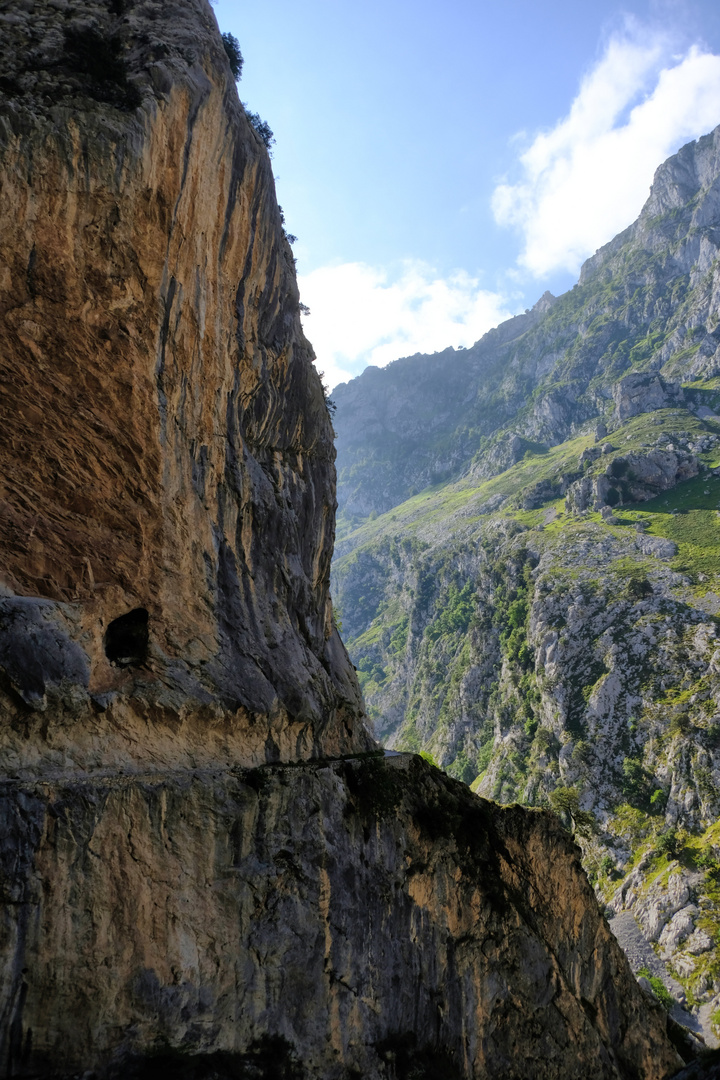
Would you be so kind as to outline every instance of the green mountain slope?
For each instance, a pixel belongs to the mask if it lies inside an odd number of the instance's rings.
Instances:
[[[337,392],[339,493],[343,514],[336,551],[333,595],[378,735],[390,746],[428,752],[445,769],[491,799],[555,806],[575,832],[598,895],[616,911],[630,909],[707,1023],[720,1026],[720,481],[720,337],[715,336],[720,317],[720,133],[719,128],[662,165],[640,219],[584,265],[579,285],[557,300],[546,295],[533,310],[487,335],[472,349],[407,359],[365,374]]]
[[[547,292],[532,311],[507,321],[469,349],[401,359],[384,369],[368,368],[360,377],[335,389],[339,507],[344,528],[373,511],[382,513],[428,485],[461,476],[471,467],[485,475],[502,471],[530,450],[564,441],[579,425],[593,418],[611,425],[651,403],[672,403],[679,398],[676,379],[706,381],[720,374],[720,337],[717,328],[717,267],[720,214],[720,130],[689,145],[658,169],[651,194],[637,222],[585,263],[578,285],[556,300]],[[646,373],[649,388],[616,388],[623,375]]]

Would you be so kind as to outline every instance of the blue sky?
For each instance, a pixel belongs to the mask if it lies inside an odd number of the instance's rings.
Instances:
[[[299,237],[295,246],[302,297],[312,310],[304,325],[330,386],[360,372],[369,363],[383,364],[402,355],[471,343],[499,320],[532,305],[545,289],[558,293],[574,284],[581,261],[633,220],[643,205],[655,167],[683,144],[720,123],[720,4],[703,0],[630,3],[509,0],[498,2],[369,0],[361,5],[340,0],[266,1],[217,0],[214,8],[221,28],[238,37],[245,61],[239,96],[269,123],[276,135],[273,165],[288,230]]]

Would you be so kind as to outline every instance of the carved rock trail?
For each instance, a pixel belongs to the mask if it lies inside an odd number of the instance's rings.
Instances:
[[[0,430],[0,1077],[255,1077],[528,1079],[665,1080],[680,1066],[661,1010],[644,996],[597,906],[573,843],[551,815],[487,803],[413,755],[383,756],[368,735],[355,674],[334,625],[328,585],[334,538],[335,480],[332,425],[300,322],[293,259],[283,231],[268,155],[241,108],[212,10],[206,0],[27,0],[0,4],[0,383],[3,391]]]

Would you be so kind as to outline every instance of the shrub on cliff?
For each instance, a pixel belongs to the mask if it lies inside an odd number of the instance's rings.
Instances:
[[[653,588],[647,577],[641,574],[637,573],[630,578],[627,584],[627,595],[632,599],[644,599],[653,594]]]
[[[330,390],[328,386],[324,381],[324,372],[318,370],[318,374],[320,378],[326,407],[331,418],[333,418],[337,407],[335,402],[330,396]],[[301,309],[304,305],[300,305]]]
[[[226,32],[222,34],[223,45],[226,52],[232,73],[237,82],[241,79],[244,60],[240,48],[238,39],[231,33]]]
[[[621,790],[630,805],[644,811],[648,811],[651,796],[655,789],[652,778],[645,770],[640,760],[630,757],[625,757],[623,761],[622,772]]]
[[[655,845],[655,849],[658,854],[663,855],[671,859],[677,857],[683,849],[686,838],[686,834],[684,830],[673,826],[657,838]]]
[[[645,977],[649,982],[655,996],[663,1007],[669,1012],[676,1003],[675,1000],[659,977],[653,976],[650,970],[646,967],[641,967],[638,972],[638,977]]]
[[[555,790],[549,793],[548,800],[551,809],[560,819],[565,827],[571,831],[586,837],[592,834],[595,824],[595,819],[593,813],[581,809],[579,803],[579,793],[575,787],[558,786]]]
[[[265,145],[266,149],[270,152],[272,144],[276,141],[272,130],[266,121],[262,120],[259,114],[248,109],[247,105],[243,103],[248,120]]]

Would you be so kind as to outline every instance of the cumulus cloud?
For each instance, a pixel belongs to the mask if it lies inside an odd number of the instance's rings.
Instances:
[[[357,375],[368,364],[383,366],[399,357],[421,352],[432,352],[459,345],[469,346],[488,330],[509,316],[505,298],[497,293],[481,289],[477,279],[461,270],[443,278],[424,262],[406,260],[399,274],[393,277],[385,270],[358,262],[319,268],[298,278],[302,299],[312,312],[304,318],[304,328],[316,351],[318,368],[324,371],[327,383],[332,387]]]
[[[642,35],[638,24],[629,24],[623,35],[612,38],[599,62],[585,77],[567,116],[550,131],[538,134],[519,158],[521,177],[517,183],[500,183],[493,192],[492,207],[496,222],[519,229],[525,244],[519,259],[520,266],[538,278],[557,269],[577,272],[583,260],[634,220],[647,197],[656,167],[686,142],[708,132],[720,122],[720,57],[694,46],[681,56],[670,56],[670,41],[661,35]]]

